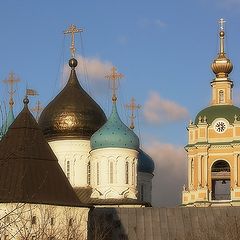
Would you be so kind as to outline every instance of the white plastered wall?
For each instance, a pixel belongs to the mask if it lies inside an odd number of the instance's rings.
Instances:
[[[107,199],[112,198],[117,199],[128,198],[137,199],[137,169],[138,153],[136,150],[121,148],[104,148],[102,149],[97,149],[90,152],[91,160],[91,185],[93,188],[93,192],[91,196],[93,198]],[[128,161],[128,175],[126,174],[126,164]],[[110,164],[112,163],[113,165],[112,174]],[[128,181],[126,180],[127,176],[128,176]]]
[[[89,160],[90,145],[90,141],[88,140],[58,140],[56,141],[49,141],[49,144],[58,159],[58,161],[61,167],[68,178],[70,182],[73,187],[86,187],[88,186],[87,177],[87,167]]]

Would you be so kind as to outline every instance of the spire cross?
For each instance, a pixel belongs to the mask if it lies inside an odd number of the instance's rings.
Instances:
[[[116,68],[114,66],[113,68],[112,66],[110,75],[107,75],[106,78],[107,79],[112,81],[112,88],[113,92],[112,99],[114,102],[117,100],[116,94],[117,86],[116,81],[124,77],[124,75],[120,73],[118,73]]]
[[[2,81],[6,84],[9,84],[10,86],[10,91],[8,92],[10,96],[9,103],[11,109],[12,109],[14,104],[13,97],[13,96],[16,91],[15,89],[14,91],[14,84],[21,81],[20,80],[20,79],[15,77],[15,74],[12,72],[10,72],[8,77],[9,78]]]
[[[222,17],[219,21],[220,26],[220,30],[223,31],[224,31],[224,23],[226,22]]]
[[[81,28],[78,29],[75,25],[71,24],[73,25],[70,25],[68,29],[64,31],[65,36],[67,34],[71,34],[71,47],[70,47],[72,58],[76,57],[75,56],[76,49],[75,46],[75,34],[81,32],[83,32],[83,29]]]
[[[43,106],[42,108],[41,103],[38,99],[36,106],[30,110],[32,110],[32,112],[36,112],[36,119],[38,120],[39,113],[43,110]]]
[[[134,129],[135,125],[134,127],[134,119],[136,118],[134,114],[135,110],[140,109],[141,107],[141,105],[135,103],[135,99],[132,97],[130,104],[125,105],[125,106],[128,110],[129,108],[131,112],[131,116],[130,117],[131,121],[130,128],[133,129]]]

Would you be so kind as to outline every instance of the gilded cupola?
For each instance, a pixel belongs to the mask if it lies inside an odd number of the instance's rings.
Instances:
[[[233,65],[230,60],[226,56],[224,48],[224,38],[225,34],[223,25],[225,21],[222,19],[220,19],[220,23],[221,25],[219,34],[220,40],[220,47],[219,52],[217,57],[213,62],[211,66],[211,67],[217,78],[227,78],[228,76],[231,72],[233,68]]]
[[[48,140],[53,139],[84,139],[89,140],[93,133],[97,131],[106,121],[106,117],[103,111],[100,107],[87,93],[82,87],[79,82],[77,76],[75,68],[76,68],[78,63],[74,56],[75,51],[74,42],[74,38],[72,38],[72,44],[71,49],[72,53],[72,57],[69,61],[69,65],[71,69],[71,71],[68,82],[61,92],[48,104],[41,114],[39,120],[39,124],[42,129],[45,136]],[[78,29],[72,24],[69,29],[66,33],[76,33]]]

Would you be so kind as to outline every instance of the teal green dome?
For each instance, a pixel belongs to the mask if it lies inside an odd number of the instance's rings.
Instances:
[[[9,126],[13,123],[15,119],[14,114],[12,109],[10,109],[7,115],[6,119],[4,123],[0,129],[0,139],[5,135],[8,130]]]
[[[144,172],[153,174],[155,167],[155,165],[153,159],[146,153],[141,149],[139,149],[138,152],[139,152],[138,161],[138,172]]]
[[[103,148],[125,148],[137,150],[139,149],[139,140],[138,136],[123,123],[120,118],[117,111],[116,104],[114,101],[111,114],[109,118],[105,124],[97,131],[93,134],[90,140],[92,150]]]
[[[207,123],[210,124],[217,118],[224,118],[228,120],[230,124],[234,122],[235,118],[235,116],[240,117],[240,108],[233,105],[214,105],[204,109],[198,113],[195,119],[195,124],[198,124],[200,115],[202,118],[206,115]]]

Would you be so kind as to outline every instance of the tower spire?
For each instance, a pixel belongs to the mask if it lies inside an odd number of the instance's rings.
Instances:
[[[134,113],[136,112],[134,111],[141,108],[141,105],[135,103],[135,100],[132,96],[130,103],[125,105],[125,107],[131,111],[130,120],[131,120],[130,129],[134,130],[133,129],[135,128],[134,121],[134,120],[136,117]]]
[[[117,86],[117,80],[118,80],[124,77],[124,75],[120,73],[117,72],[117,68],[113,66],[111,69],[111,73],[105,77],[109,80],[112,81],[112,88],[111,86],[112,92],[112,101],[115,102],[116,102],[117,98],[116,94]]]
[[[70,46],[71,56],[73,58],[75,58],[75,54],[76,50],[75,45],[75,34],[81,32],[83,32],[83,29],[81,28],[77,28],[75,25],[71,24],[68,29],[64,31],[65,36],[67,34],[71,34],[71,48]]]
[[[15,77],[15,74],[12,72],[10,72],[8,78],[2,81],[4,82],[4,83],[9,85],[10,86],[10,90],[8,91],[9,95],[9,102],[10,110],[14,109],[13,108],[14,102],[13,98],[14,94],[16,91],[15,89],[14,91],[14,84],[20,82],[20,79]]]
[[[219,20],[220,30],[220,34],[219,32],[220,40],[220,54],[224,54],[224,36],[225,34],[224,29],[224,25],[226,21],[222,18]]]

